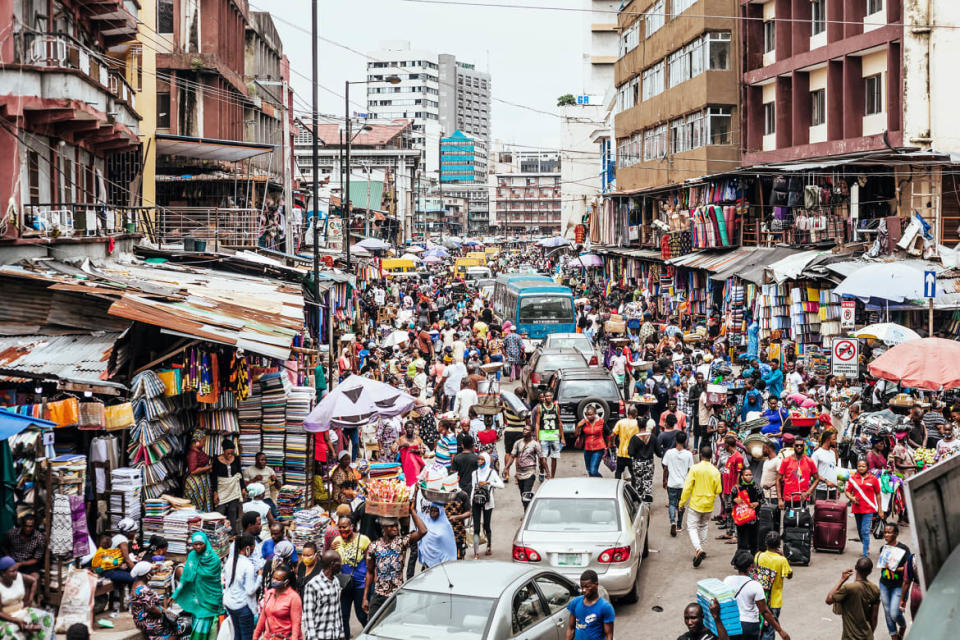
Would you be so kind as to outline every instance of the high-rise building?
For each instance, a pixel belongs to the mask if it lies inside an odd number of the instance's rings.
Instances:
[[[388,41],[381,44],[379,49],[369,54],[371,61],[367,63],[367,110],[369,117],[388,120],[407,119],[412,121],[413,146],[424,151],[426,171],[436,172],[439,168],[439,140],[444,135],[451,135],[457,129],[489,145],[490,91],[491,82],[489,74],[477,71],[473,65],[460,62],[452,55],[412,49],[409,41]],[[399,76],[399,83],[393,84],[388,79],[397,81],[390,76]]]
[[[561,168],[560,155],[555,152],[525,151],[498,151],[491,159],[497,171],[490,176],[491,218],[500,233],[508,236],[527,237],[538,235],[554,235],[560,232],[561,214]]]

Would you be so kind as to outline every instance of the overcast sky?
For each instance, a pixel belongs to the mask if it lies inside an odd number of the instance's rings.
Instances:
[[[580,62],[586,16],[582,12],[507,9],[490,7],[443,6],[388,0],[320,0],[320,36],[364,53],[373,52],[383,40],[410,40],[412,48],[448,53],[491,73],[493,90],[492,115],[492,137],[506,142],[559,147],[559,118],[504,104],[498,98],[555,114],[558,95],[580,92],[582,73]],[[311,101],[311,45],[309,32],[311,15],[311,0],[250,0],[252,10],[270,9],[291,63],[297,109],[309,108]],[[320,44],[320,84],[342,95],[345,80],[364,80],[366,57],[322,40]],[[319,96],[320,113],[343,115],[343,98],[321,88]],[[514,4],[572,7],[581,7],[580,0],[521,0]],[[363,87],[351,88],[352,110],[359,110],[366,105]]]

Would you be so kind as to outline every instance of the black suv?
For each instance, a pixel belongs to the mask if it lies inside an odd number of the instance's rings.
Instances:
[[[611,431],[618,420],[625,415],[625,406],[620,389],[612,373],[600,367],[570,368],[558,370],[551,380],[549,386],[559,406],[565,439],[569,445],[573,445],[573,435],[577,423],[584,418],[585,411],[588,406],[593,406],[598,417],[603,418],[607,434]]]

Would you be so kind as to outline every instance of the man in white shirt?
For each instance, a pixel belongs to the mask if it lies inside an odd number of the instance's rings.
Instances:
[[[817,478],[812,488],[816,500],[835,500],[839,499],[837,484],[837,475],[838,455],[835,448],[835,443],[837,435],[835,431],[828,431],[823,434],[820,440],[820,445],[814,452],[811,457],[817,468]]]
[[[670,522],[670,533],[672,537],[676,536],[678,529],[681,529],[682,515],[678,506],[687,474],[694,463],[692,453],[684,447],[687,437],[686,431],[679,431],[675,437],[675,446],[664,453],[662,458],[663,474],[663,486],[668,492],[668,507]]]
[[[786,387],[789,394],[797,393],[801,393],[803,382],[803,376],[802,374],[803,368],[802,364],[796,363],[793,369],[786,377]]]
[[[457,334],[456,339],[452,342],[453,354],[454,362],[464,363],[464,353],[466,349],[466,344],[461,338],[459,334]]]
[[[749,572],[754,562],[753,555],[748,549],[739,549],[735,554],[732,564],[738,573],[724,578],[723,582],[734,592],[738,607],[742,632],[740,638],[755,638],[759,636],[761,614],[764,619],[780,636],[784,640],[790,640],[790,636],[782,629],[777,618],[769,608],[763,588],[758,581],[750,577]]]
[[[378,307],[382,307],[385,303],[385,298],[386,296],[384,290],[376,286],[373,291],[374,299],[375,303]]]
[[[448,404],[448,410],[453,410],[454,402],[461,387],[461,382],[467,375],[467,369],[461,359],[446,367],[443,374],[444,382],[443,388]]]
[[[456,395],[453,411],[458,415],[461,420],[465,420],[469,423],[469,409],[478,403],[478,395],[476,391],[470,388],[468,379],[463,378],[460,383],[461,388]]]

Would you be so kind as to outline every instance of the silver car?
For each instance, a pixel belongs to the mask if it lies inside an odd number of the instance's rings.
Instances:
[[[540,346],[545,349],[552,348],[575,348],[583,355],[589,366],[598,366],[600,362],[600,354],[588,337],[584,334],[578,333],[553,333],[546,336]]]
[[[553,571],[541,567],[492,561],[459,562],[447,563],[433,567],[409,580],[388,600],[368,623],[358,640],[432,640],[438,638],[454,640],[497,640],[509,638],[528,640],[564,640],[569,616],[566,605],[581,592],[575,583]]]
[[[576,581],[586,568],[597,571],[600,585],[615,597],[622,597],[629,602],[635,602],[639,595],[638,578],[642,558],[646,556],[650,506],[628,482],[609,478],[576,478],[549,479],[539,487],[515,537],[513,545],[513,561],[517,563],[554,570]]]

